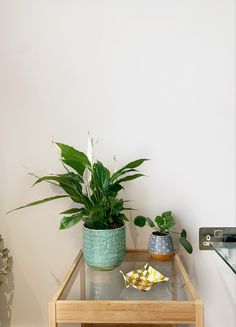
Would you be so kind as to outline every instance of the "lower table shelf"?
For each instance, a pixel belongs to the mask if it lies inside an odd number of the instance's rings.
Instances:
[[[175,327],[179,324],[183,324],[196,325],[196,327],[204,327],[203,310],[203,305],[197,294],[185,269],[178,255],[173,256],[171,260],[165,262],[151,258],[148,252],[144,250],[128,250],[124,261],[121,266],[110,272],[94,271],[85,264],[82,251],[80,252],[59,288],[52,299],[49,304],[49,327],[54,327],[67,323],[72,324],[81,323],[81,327],[107,327],[116,326],[137,327],[141,326],[152,327],[157,326],[164,327],[171,326]],[[163,274],[170,278],[168,282],[155,285],[149,292],[141,292],[133,288],[126,289],[121,275],[118,270],[126,272],[143,266],[147,261]]]
[[[114,327],[114,325],[115,324],[81,324],[81,327]],[[116,324],[115,326],[118,327],[144,327],[144,325],[142,324]],[[166,325],[160,324],[162,325],[150,324],[145,325],[145,327],[176,327],[176,325]]]

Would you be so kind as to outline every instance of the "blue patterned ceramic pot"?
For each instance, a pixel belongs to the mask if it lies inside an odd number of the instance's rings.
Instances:
[[[153,232],[150,236],[148,247],[148,250],[152,257],[153,257],[158,259],[167,260],[171,258],[175,252],[173,248],[173,244],[172,240],[171,235],[159,235],[158,232]]]
[[[125,225],[119,228],[107,230],[99,230],[89,229],[83,226],[83,251],[85,260],[88,266],[96,270],[111,270],[120,265],[124,259],[126,247],[126,240]]]

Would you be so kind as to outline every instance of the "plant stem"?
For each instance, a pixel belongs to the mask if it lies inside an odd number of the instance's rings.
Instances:
[[[173,233],[181,235],[181,233],[179,232],[174,231],[170,231],[168,232]]]
[[[63,167],[68,171],[66,172],[70,173],[69,169],[67,168],[63,161],[62,154],[61,156],[61,160]]]

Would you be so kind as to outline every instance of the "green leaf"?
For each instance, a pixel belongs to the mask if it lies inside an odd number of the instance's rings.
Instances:
[[[110,173],[108,169],[99,161],[93,165],[91,185],[93,189],[98,187],[101,190],[106,192],[108,189],[109,185]]]
[[[82,193],[81,194],[76,196],[76,197],[71,196],[71,198],[73,201],[81,204],[84,205],[85,208],[91,208],[95,205],[93,203],[88,196]]]
[[[128,222],[130,220],[123,214],[121,214],[120,217],[122,220]]]
[[[117,178],[128,173],[132,172],[136,172],[138,170],[134,169],[127,169],[123,170],[119,170],[112,175],[110,179],[110,182],[114,182]]]
[[[181,237],[186,239],[187,237],[187,233],[185,229],[182,229],[181,233]]]
[[[150,159],[140,159],[133,161],[129,163],[125,166],[120,169],[111,176],[111,182],[115,181],[117,178],[125,174],[134,171],[138,171],[134,168],[136,168],[141,165],[144,161],[148,160]]]
[[[48,175],[50,176],[45,176],[38,178],[32,186],[36,186],[35,185],[44,181],[54,181],[58,182],[59,178],[57,175]]]
[[[91,167],[91,165],[85,153],[79,151],[68,145],[56,142],[57,146],[61,149],[61,155],[64,163],[74,169],[82,176],[85,168],[87,166]]]
[[[167,216],[171,216],[171,211],[166,211],[168,212],[163,212],[162,215],[162,217],[166,218]]]
[[[85,169],[86,167],[86,165],[80,163],[80,162],[70,159],[63,159],[63,163],[72,168],[82,177]]]
[[[139,173],[137,174],[132,175],[128,176],[127,176],[117,181],[119,182],[119,183],[132,180],[138,178],[142,176],[144,176],[144,174]]]
[[[139,159],[134,161],[133,161],[129,163],[120,170],[123,170],[129,168],[134,169],[132,168],[137,168],[139,166],[145,161],[150,160],[148,159]]]
[[[85,165],[91,166],[90,165],[90,163],[86,154],[85,153],[75,149],[72,147],[62,143],[56,142],[55,142],[57,145],[61,150],[62,157],[66,159],[78,161]]]
[[[102,206],[98,205],[94,205],[91,209],[90,213],[92,217],[93,216],[98,214],[97,213],[104,211],[104,208]]]
[[[164,224],[164,219],[160,216],[156,216],[155,221],[156,222],[158,226],[160,226]]]
[[[33,186],[41,182],[46,181],[56,181],[60,184],[58,186],[62,187],[64,191],[70,195],[71,196],[81,196],[82,188],[81,183],[80,185],[81,180],[79,176],[80,175],[75,174],[71,172],[71,173],[62,174],[58,175],[54,175],[44,176],[38,179],[33,185]]]
[[[181,238],[180,236],[179,241],[186,251],[190,254],[191,254],[193,250],[192,246],[188,240],[182,237]]]
[[[114,197],[116,196],[119,191],[123,189],[123,188],[120,184],[116,182],[116,183],[109,185],[108,190],[108,194]]]
[[[59,228],[60,230],[69,228],[73,226],[79,222],[83,217],[83,212],[80,212],[82,213],[71,215],[73,216],[67,216],[63,217],[60,223],[60,227]]]
[[[66,192],[70,195],[73,196],[77,196],[81,197],[82,193],[82,187],[80,177],[79,178],[78,174],[70,173],[66,173],[68,174],[58,175],[59,179],[58,181],[60,185],[64,190]]]
[[[113,207],[116,205],[116,204],[118,200],[119,199],[117,199],[114,197],[109,196],[108,198],[112,208]]]
[[[69,209],[60,213],[61,214],[70,214],[74,213],[79,212],[84,209],[80,208],[72,208],[70,209]]]
[[[120,211],[124,210],[124,206],[123,208],[124,203],[122,199],[120,199],[116,202],[118,203],[113,207],[117,210]]]
[[[124,201],[122,199],[118,199],[113,197],[109,197],[109,201],[112,208],[114,208],[119,211],[122,211],[124,209],[123,204],[124,206]]]
[[[136,218],[135,216],[134,223],[135,225],[141,227],[145,226],[146,222],[146,217],[142,216],[137,216]]]
[[[61,198],[70,197],[67,195],[58,195],[56,196],[55,196],[47,198],[42,199],[28,204],[17,208],[12,210],[8,212],[7,213],[7,214],[14,211],[28,207],[29,207],[41,204],[47,202],[55,200]]]
[[[148,217],[146,217],[146,220],[148,225],[153,228],[154,226],[155,228],[155,225],[153,221],[151,221],[153,220]]]
[[[175,222],[173,217],[168,215],[165,219],[166,219],[166,229],[169,229],[175,225]]]

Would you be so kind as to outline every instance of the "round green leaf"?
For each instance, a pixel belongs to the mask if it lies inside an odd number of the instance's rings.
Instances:
[[[187,233],[185,229],[182,229],[181,233],[181,237],[186,239],[187,237]]]
[[[182,237],[181,238],[180,236],[179,241],[186,251],[190,254],[191,254],[193,250],[192,246],[189,241]]]
[[[156,226],[155,225],[153,221],[151,221],[153,220],[148,217],[146,217],[146,221],[148,225],[152,228]]]
[[[171,211],[166,211],[168,212],[164,212],[162,213],[162,217],[164,217],[164,218],[168,216],[171,216]]]
[[[136,218],[135,216],[134,223],[135,225],[141,227],[145,226],[146,222],[146,217],[142,216],[137,216]]]
[[[158,226],[160,226],[164,224],[164,219],[160,216],[156,216],[155,221],[156,222]]]

